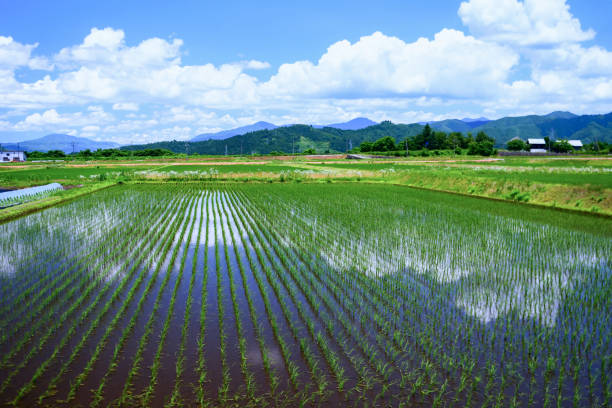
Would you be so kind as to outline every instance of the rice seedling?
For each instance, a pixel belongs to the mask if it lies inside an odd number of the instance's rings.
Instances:
[[[587,215],[567,215],[565,220],[542,210],[382,185],[330,183],[221,184],[221,179],[186,173],[175,182],[132,184],[112,187],[59,206],[0,225],[0,403],[19,406],[56,405],[214,406],[218,405],[337,406],[605,406],[610,405],[612,352],[612,241],[610,220],[604,217],[596,224]]]

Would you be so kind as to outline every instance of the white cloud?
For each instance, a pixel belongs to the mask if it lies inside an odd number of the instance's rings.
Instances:
[[[37,47],[38,44],[27,45],[14,41],[12,37],[8,37],[0,36],[0,67],[11,68],[28,65],[30,59],[30,55],[33,49]]]
[[[112,107],[113,110],[132,111],[137,111],[140,109],[139,108],[138,104],[134,103],[114,103]]]
[[[479,38],[490,41],[523,45],[554,44],[570,42],[579,42],[592,39],[595,35],[594,31],[590,29],[584,31],[581,27],[580,21],[573,17],[565,0],[527,0],[523,1],[513,0],[470,0],[461,3],[458,13],[465,25],[469,27],[471,33]]]
[[[47,131],[84,126],[94,126],[98,127],[98,125],[112,122],[114,120],[113,116],[102,110],[95,107],[87,113],[80,112],[70,113],[59,113],[54,109],[47,110],[42,113],[34,113],[27,116],[22,121],[18,122],[13,126],[13,130],[18,131],[30,131],[43,130]]]
[[[245,61],[241,62],[241,65],[246,69],[258,70],[267,69],[271,67],[269,63],[256,60],[248,60],[250,61]]]
[[[433,40],[421,38],[411,44],[394,37],[389,37],[379,32],[363,37],[353,45],[345,40],[332,44],[316,65],[308,61],[301,61],[291,64],[283,64],[269,82],[262,86],[268,94],[278,94],[347,97],[390,95],[440,95],[464,98],[491,93],[498,89],[518,60],[518,55],[510,49],[496,44],[484,42],[455,30],[444,29],[435,35]]]
[[[96,134],[122,142],[170,139],[188,139],[199,133],[235,127],[265,120],[278,124],[305,123],[332,123],[364,115],[378,121],[386,119],[403,122],[483,115],[494,117],[510,114],[537,113],[560,109],[584,114],[612,110],[612,52],[598,45],[584,46],[581,42],[594,38],[595,32],[582,27],[565,0],[464,0],[457,13],[471,34],[443,28],[431,38],[405,40],[378,32],[363,36],[356,42],[341,40],[330,45],[316,61],[296,61],[283,64],[266,79],[261,79],[265,71],[253,76],[250,71],[271,69],[270,63],[241,56],[244,60],[218,65],[189,65],[184,62],[183,41],[179,39],[150,38],[131,45],[123,29],[93,28],[80,44],[66,46],[54,55],[35,55],[37,44],[23,44],[10,37],[0,37],[0,107],[14,113],[1,115],[0,131],[78,131],[82,134]],[[51,71],[41,79],[31,82],[22,82],[20,73],[27,69]]]

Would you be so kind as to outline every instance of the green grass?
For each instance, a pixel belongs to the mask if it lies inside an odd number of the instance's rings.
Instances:
[[[154,171],[165,172],[175,171],[176,172],[215,172],[220,174],[235,173],[259,173],[263,172],[278,173],[285,171],[290,171],[299,170],[298,167],[272,163],[270,164],[238,164],[216,165],[184,165],[180,164],[174,165],[169,165],[159,168],[154,169]]]
[[[95,165],[90,167],[47,166],[34,168],[9,170],[4,170],[0,171],[0,185],[5,186],[19,186],[50,183],[48,182],[55,182],[77,184],[99,181],[101,174],[108,178],[115,177],[128,176],[137,171],[147,170],[160,166],[99,166]]]

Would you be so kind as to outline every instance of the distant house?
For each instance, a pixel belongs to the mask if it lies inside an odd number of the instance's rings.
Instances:
[[[5,162],[24,162],[26,159],[25,152],[21,151],[4,151],[0,152],[0,161]]]
[[[544,139],[535,139],[529,138],[527,143],[528,143],[530,150],[530,152],[535,153],[543,153],[547,152],[546,147],[546,143]]]
[[[583,143],[579,140],[568,140],[568,143],[572,146],[575,151],[580,150],[582,149],[583,145]]]

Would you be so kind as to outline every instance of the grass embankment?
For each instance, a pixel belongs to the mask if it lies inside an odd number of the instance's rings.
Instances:
[[[483,162],[425,164],[405,163],[327,163],[311,167],[330,170],[330,177],[336,179],[353,177],[353,180],[398,184],[421,188],[496,199],[602,214],[612,215],[612,177],[609,160],[599,162],[583,160],[562,161],[551,159],[544,161],[540,159],[536,161],[514,160],[493,163]]]
[[[55,181],[65,184],[98,183],[105,181],[121,182],[182,182],[186,181],[233,182],[329,182],[340,181],[390,183],[453,193],[511,201],[584,212],[612,215],[612,158],[548,158],[536,157],[483,158],[458,156],[454,158],[412,158],[393,160],[346,161],[334,157],[309,161],[286,159],[263,160],[247,162],[242,159],[224,157],[224,161],[206,163],[191,161],[160,163],[153,161],[141,161],[137,163],[88,162],[54,165],[27,164],[21,167],[0,170],[0,186],[21,187],[47,183]]]
[[[1,223],[35,212],[69,201],[82,196],[111,186],[116,184],[113,180],[104,182],[89,184],[82,187],[78,187],[60,191],[50,196],[41,199],[17,205],[0,210],[0,223]]]
[[[587,183],[583,184],[546,182],[537,180],[538,176],[525,175],[521,178],[517,176],[509,177],[479,176],[472,175],[468,176],[459,172],[425,171],[413,171],[397,177],[389,177],[383,180],[417,187],[483,197],[499,199],[596,213],[612,214],[612,189],[596,184]]]

